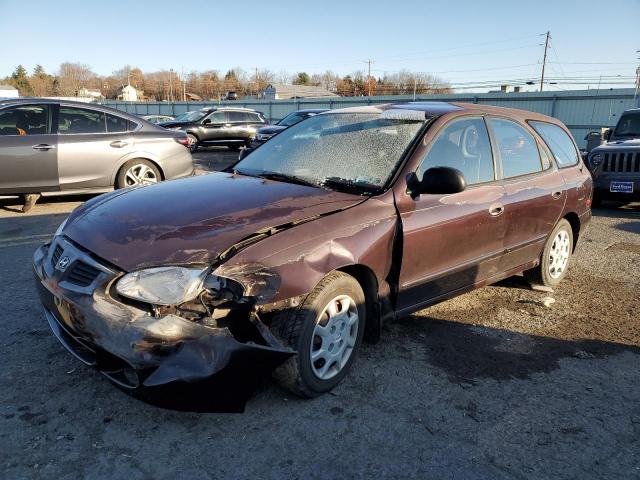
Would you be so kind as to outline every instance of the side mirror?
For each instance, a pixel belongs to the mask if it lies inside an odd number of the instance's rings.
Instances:
[[[211,119],[208,118],[206,119],[201,123],[204,125],[208,125],[212,123]]]
[[[609,141],[612,134],[612,130],[611,128],[607,128],[603,130],[603,137],[605,141]]]
[[[425,172],[422,180],[418,180],[417,176],[414,171],[407,179],[407,192],[414,198],[422,194],[452,194],[461,192],[466,189],[467,185],[466,181],[462,172],[457,169],[449,167],[432,167]]]

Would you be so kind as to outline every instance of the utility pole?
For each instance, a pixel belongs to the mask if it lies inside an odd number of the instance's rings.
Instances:
[[[184,72],[184,68],[185,67],[181,66],[181,77],[182,85],[183,101],[186,101],[186,78]]]
[[[368,64],[367,84],[368,91],[368,95],[370,98],[371,94],[371,64],[376,62],[374,60],[369,59],[364,62]]]
[[[255,81],[256,95],[256,99],[258,99],[259,94],[258,75],[258,67],[255,67]]]
[[[550,32],[548,31],[547,30],[546,35],[544,54],[542,68],[541,78],[540,85],[540,92],[544,91],[543,90],[543,87],[545,71],[546,62],[550,36]]]
[[[173,96],[173,69],[170,69],[169,82],[169,101],[172,102],[174,101]]]

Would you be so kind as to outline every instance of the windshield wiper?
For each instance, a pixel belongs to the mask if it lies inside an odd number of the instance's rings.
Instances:
[[[313,182],[300,177],[295,176],[281,173],[277,172],[261,172],[256,174],[256,176],[267,179],[272,180],[303,185],[308,186],[315,187],[319,187],[318,183]]]
[[[380,191],[381,187],[370,183],[358,181],[356,180],[337,177],[326,177],[320,184],[320,186],[324,186],[333,190],[337,190],[360,194],[373,194]]]

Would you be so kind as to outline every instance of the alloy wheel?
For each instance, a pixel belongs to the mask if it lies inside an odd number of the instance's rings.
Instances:
[[[154,170],[148,166],[144,164],[136,164],[131,167],[126,171],[125,178],[126,186],[130,186],[145,185],[153,184],[158,182],[157,176]]]

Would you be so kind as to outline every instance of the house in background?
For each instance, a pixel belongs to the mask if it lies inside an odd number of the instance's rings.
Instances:
[[[103,98],[104,98],[101,91],[97,89],[89,89],[82,87],[84,88],[79,89],[76,97],[87,98],[94,100],[99,100]]]
[[[14,87],[10,85],[2,84],[0,84],[0,98],[18,98],[19,96],[19,91]]]
[[[139,94],[138,90],[129,84],[122,87],[117,97],[118,100],[135,102],[142,96],[142,92]]]
[[[340,96],[320,87],[303,85],[270,84],[260,93],[260,98],[271,100],[285,99],[308,98],[338,97]]]

